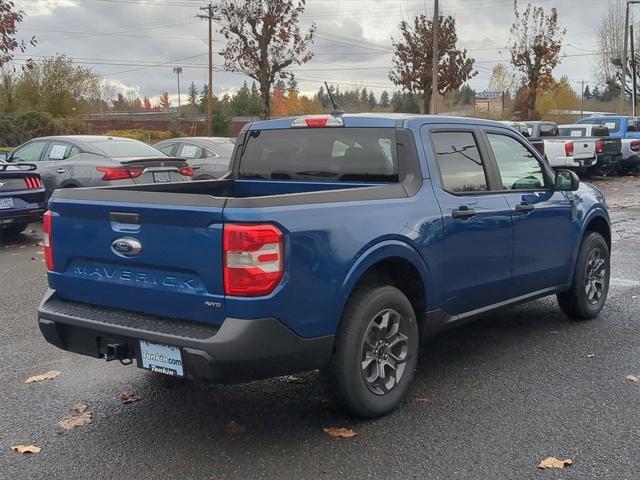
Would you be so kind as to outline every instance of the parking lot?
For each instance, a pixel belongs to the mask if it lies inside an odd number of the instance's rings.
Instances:
[[[640,374],[640,269],[640,177],[614,177],[594,181],[607,194],[614,230],[611,293],[602,315],[595,321],[575,324],[562,316],[553,297],[510,309],[423,342],[417,376],[407,402],[393,414],[376,421],[358,421],[344,415],[332,403],[316,373],[232,386],[207,385],[181,382],[122,365],[69,354],[46,344],[37,327],[35,310],[47,286],[38,225],[33,225],[19,239],[0,242],[0,285],[4,296],[0,306],[1,421],[0,477],[10,479],[129,478],[245,479],[250,478],[461,478],[512,479],[516,478],[633,479],[638,477],[640,425],[638,418],[640,385],[625,377]],[[56,425],[80,402],[91,412],[91,423],[67,431]],[[549,456],[572,459],[574,465],[564,470],[540,471],[537,463]],[[333,438],[324,432],[324,427],[346,427],[358,433],[354,438]],[[14,444],[32,444],[43,448],[38,455],[22,455],[9,450]],[[25,384],[25,378],[53,370],[62,372],[54,380]],[[140,400],[124,405],[119,395],[133,392]],[[554,245],[540,245],[541,254]]]

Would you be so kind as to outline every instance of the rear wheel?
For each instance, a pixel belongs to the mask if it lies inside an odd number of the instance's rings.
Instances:
[[[583,241],[579,253],[572,284],[570,290],[557,295],[559,304],[563,312],[568,316],[578,320],[586,320],[595,318],[603,308],[608,293],[610,274],[610,257],[608,245],[602,236],[595,232],[588,232]]]
[[[334,355],[326,373],[332,390],[341,404],[354,415],[369,418],[379,417],[396,408],[404,398],[414,375],[418,354],[419,336],[415,313],[407,297],[397,288],[390,286],[371,286],[360,288],[354,292],[346,307],[336,339]]]

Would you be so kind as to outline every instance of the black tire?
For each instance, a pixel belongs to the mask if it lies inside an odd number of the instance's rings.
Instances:
[[[411,304],[405,295],[395,287],[375,285],[360,287],[353,293],[346,306],[336,338],[334,354],[325,374],[330,388],[341,405],[354,415],[367,418],[377,418],[390,412],[402,402],[413,378],[418,358],[419,336],[415,313]],[[386,382],[379,377],[381,370],[384,375],[390,375]],[[377,376],[373,381],[367,381],[364,376],[368,374],[370,379]],[[391,335],[397,328],[398,334]],[[368,341],[364,342],[367,334]]]
[[[610,276],[610,255],[607,243],[599,233],[593,232],[588,232],[583,240],[578,256],[574,276],[570,290],[557,295],[559,305],[564,314],[576,320],[588,320],[596,318],[604,306],[608,293]]]
[[[22,223],[18,224],[13,224],[7,227],[0,229],[0,237],[15,237],[22,233],[26,229],[28,225],[27,223]]]

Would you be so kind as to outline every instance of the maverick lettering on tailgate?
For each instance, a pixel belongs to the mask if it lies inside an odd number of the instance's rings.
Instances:
[[[196,290],[202,287],[197,279],[183,276],[153,273],[128,269],[121,269],[110,267],[98,267],[76,266],[73,269],[74,276],[89,277],[96,280],[111,280],[119,282],[128,282],[152,285],[161,285],[167,287],[184,290]]]

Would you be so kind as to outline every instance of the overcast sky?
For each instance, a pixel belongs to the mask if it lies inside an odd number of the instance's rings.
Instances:
[[[177,94],[176,76],[172,72],[173,66],[182,66],[181,91],[186,95],[187,86],[193,81],[201,88],[206,81],[207,23],[195,17],[205,0],[16,0],[17,5],[26,12],[25,21],[19,27],[19,34],[25,38],[35,34],[39,44],[28,52],[34,59],[55,54],[65,54],[82,63],[123,89],[132,89],[142,96],[156,97],[163,91]],[[391,52],[392,38],[398,38],[398,25],[401,20],[432,11],[432,0],[308,0],[304,24],[316,23],[318,31],[313,49],[315,56],[309,63],[294,69],[302,91],[308,93],[315,92],[324,80],[338,84],[343,88],[366,87],[377,93],[395,88],[388,79],[392,56]],[[455,16],[460,46],[466,48],[476,61],[477,76],[469,83],[477,90],[485,89],[493,65],[500,62],[508,64],[509,54],[506,47],[513,18],[513,0],[440,0],[442,13]],[[594,86],[593,67],[598,47],[597,30],[608,0],[536,0],[531,3],[547,8],[557,7],[561,24],[568,30],[562,52],[565,57],[555,75],[567,75],[577,91],[582,79]],[[245,79],[244,75],[222,72],[214,74],[214,92],[219,93],[237,89]],[[223,41],[220,35],[214,35],[214,52],[219,49]],[[214,65],[222,66],[222,58],[215,54]]]

